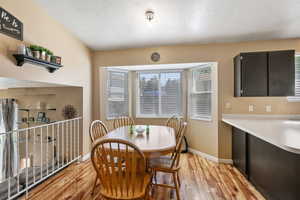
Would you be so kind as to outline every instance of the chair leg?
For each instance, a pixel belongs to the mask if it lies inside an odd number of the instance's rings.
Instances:
[[[181,183],[179,175],[179,172],[176,173],[179,186],[180,187],[181,187]]]
[[[94,193],[97,183],[98,177],[96,177],[94,183],[93,190],[92,191],[92,195],[94,195]]]
[[[156,185],[157,183],[157,173],[158,172],[154,171],[154,179]]]
[[[176,192],[177,200],[181,200],[180,199],[179,187],[176,173],[175,171],[172,175],[173,175],[173,178],[175,185]]]
[[[151,188],[152,190],[151,184],[147,187],[145,197],[144,199],[146,200],[150,200],[150,194]]]

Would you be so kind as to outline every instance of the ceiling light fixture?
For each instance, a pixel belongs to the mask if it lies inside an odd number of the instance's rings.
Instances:
[[[145,12],[146,18],[150,23],[152,19],[153,21],[154,16],[154,12],[150,10],[148,10]]]

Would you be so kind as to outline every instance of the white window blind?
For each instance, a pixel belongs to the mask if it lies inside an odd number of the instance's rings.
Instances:
[[[107,118],[109,119],[121,116],[128,116],[129,112],[128,113],[129,108],[128,99],[128,72],[123,71],[119,71],[111,69],[107,69],[107,107],[106,105],[107,111]]]
[[[295,96],[298,96],[300,99],[300,55],[296,55],[295,58]]]
[[[163,71],[159,72],[137,72],[138,83],[136,100],[137,104],[136,105],[137,117],[169,117],[173,115],[182,115],[182,85],[181,87],[182,80],[182,76],[181,72],[177,71]]]
[[[300,102],[300,55],[295,55],[295,96],[293,96],[287,97],[288,101],[291,102]]]
[[[212,90],[211,71],[211,67],[212,66],[208,65],[207,66],[203,66],[191,69],[191,77],[192,79],[190,83],[191,85],[189,104],[190,110],[190,116],[192,119],[196,119],[211,120],[211,112]]]

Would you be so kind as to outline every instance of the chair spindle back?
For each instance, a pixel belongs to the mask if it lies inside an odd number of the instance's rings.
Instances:
[[[180,127],[178,135],[178,139],[176,145],[174,153],[172,156],[173,160],[172,161],[171,168],[176,167],[178,167],[179,166],[181,151],[183,139],[186,131],[187,126],[187,122],[183,122]]]
[[[134,121],[131,117],[125,116],[121,116],[121,117],[114,119],[113,124],[113,128],[116,129],[120,127],[127,126],[131,126],[131,125],[133,126],[134,125]]]
[[[172,117],[167,120],[166,125],[167,126],[172,128],[175,130],[176,138],[176,142],[179,136],[179,133],[181,126],[183,122],[182,122],[181,118],[175,115],[172,116]]]
[[[90,136],[92,143],[99,138],[103,137],[104,136],[108,133],[108,130],[106,126],[103,122],[99,120],[96,120],[92,122],[90,126],[89,133],[90,131]]]
[[[101,187],[105,192],[105,196],[111,198],[119,198],[130,199],[130,197],[134,197],[135,195],[143,190],[144,186],[143,180],[137,184],[136,177],[144,177],[147,169],[145,156],[138,148],[137,146],[124,140],[118,139],[110,139],[104,138],[97,141],[94,145],[91,155],[92,162],[94,167],[101,182]]]

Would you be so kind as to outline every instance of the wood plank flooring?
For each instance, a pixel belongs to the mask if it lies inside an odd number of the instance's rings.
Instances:
[[[181,200],[264,200],[264,198],[235,168],[230,165],[224,164],[220,164],[209,161],[199,156],[188,153],[190,154],[182,154],[180,176],[182,184],[180,190],[181,192]],[[70,166],[33,189],[29,192],[28,197],[24,196],[20,199],[41,200],[95,200],[100,199],[97,193],[92,196],[91,192],[95,176],[95,172],[90,161],[86,161],[81,163],[77,163]],[[152,195],[152,200],[163,200],[176,199],[175,192],[165,188],[154,187]],[[158,174],[158,182],[168,183],[170,177],[163,174]]]

